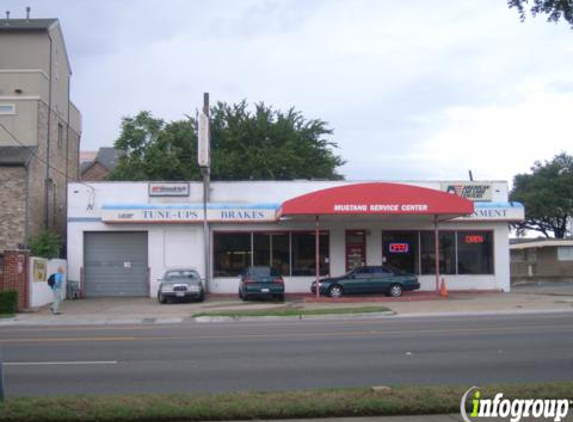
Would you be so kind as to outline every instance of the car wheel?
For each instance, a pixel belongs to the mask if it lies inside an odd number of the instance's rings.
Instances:
[[[341,286],[337,285],[334,285],[330,287],[328,291],[330,297],[333,298],[339,298],[343,296],[343,290]]]
[[[285,295],[283,294],[278,294],[280,295],[276,295],[276,299],[280,302],[284,302],[285,300]]]
[[[205,295],[204,291],[201,291],[201,292],[198,298],[198,302],[203,302],[205,299]]]
[[[166,303],[166,299],[159,291],[158,294],[158,301],[160,304],[164,304]]]
[[[398,284],[394,284],[392,285],[391,285],[388,291],[388,295],[392,297],[400,297],[402,294],[402,290],[403,292],[402,286]]]
[[[243,301],[247,301],[248,299],[248,297],[246,293],[243,293],[240,289],[239,292],[239,296]]]

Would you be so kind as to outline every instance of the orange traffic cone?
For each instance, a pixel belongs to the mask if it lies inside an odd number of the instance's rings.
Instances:
[[[440,291],[439,294],[442,298],[446,299],[448,297],[448,293],[445,282],[444,278],[442,278],[441,281]]]

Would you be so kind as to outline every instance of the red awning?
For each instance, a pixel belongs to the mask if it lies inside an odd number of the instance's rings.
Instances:
[[[456,216],[470,214],[475,210],[473,202],[455,195],[437,190],[415,186],[393,183],[374,182],[345,185],[313,192],[285,201],[279,210],[278,216],[315,215],[444,215]]]

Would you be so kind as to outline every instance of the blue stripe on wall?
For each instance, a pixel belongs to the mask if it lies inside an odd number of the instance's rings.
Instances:
[[[108,210],[154,210],[175,209],[182,210],[180,209],[203,210],[203,203],[197,204],[104,204],[101,209]],[[251,204],[215,203],[211,203],[207,205],[207,210],[243,209],[270,210],[277,210],[280,206],[280,204]]]
[[[103,220],[99,217],[70,217],[66,220],[70,223],[76,223],[95,222],[100,222]]]

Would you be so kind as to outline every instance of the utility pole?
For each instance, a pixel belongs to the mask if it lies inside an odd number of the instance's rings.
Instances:
[[[211,269],[210,266],[210,237],[209,226],[207,218],[207,205],[210,200],[210,139],[209,120],[210,116],[209,99],[209,93],[204,93],[203,100],[203,107],[198,120],[198,164],[201,170],[203,177],[203,221],[204,243],[204,259],[206,287],[207,292],[210,292]]]

